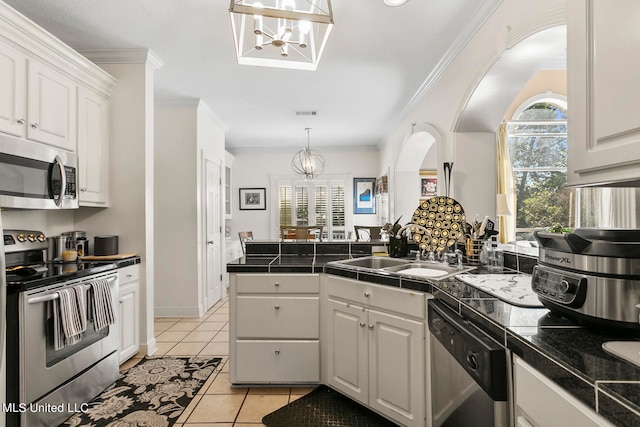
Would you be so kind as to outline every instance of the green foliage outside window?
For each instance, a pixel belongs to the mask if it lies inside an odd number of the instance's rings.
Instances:
[[[517,121],[510,122],[508,128],[510,153],[513,164],[517,203],[516,208],[516,230],[527,230],[545,228],[558,224],[573,226],[574,221],[573,208],[575,190],[566,187],[567,147],[567,131],[566,112],[556,105],[548,103],[538,103],[532,105],[521,113]]]

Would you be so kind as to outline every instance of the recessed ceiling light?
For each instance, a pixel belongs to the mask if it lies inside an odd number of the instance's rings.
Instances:
[[[391,7],[399,6],[407,2],[409,0],[384,0],[384,3],[388,6],[393,6]]]

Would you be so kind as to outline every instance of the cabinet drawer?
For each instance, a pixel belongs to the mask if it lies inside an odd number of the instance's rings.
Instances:
[[[582,402],[571,395],[550,379],[546,377],[518,357],[514,357],[514,393],[516,413],[518,424],[526,426],[529,421],[534,421],[529,425],[571,425],[583,427],[613,427],[613,425]]]
[[[231,368],[236,371],[236,381],[254,383],[318,383],[320,378],[319,347],[319,340],[311,341],[238,341],[236,345],[236,366]]]
[[[317,339],[319,335],[319,297],[274,297],[241,296],[237,298],[236,323],[236,338],[284,338]]]
[[[426,317],[426,299],[424,293],[392,287],[373,284],[335,276],[329,276],[327,283],[327,291],[329,296],[344,300],[351,301],[356,303],[422,319]]]
[[[139,278],[139,265],[132,265],[119,269],[118,272],[119,285],[122,286],[128,283],[137,282]]]
[[[319,274],[265,274],[237,274],[237,292],[241,293],[319,293]]]

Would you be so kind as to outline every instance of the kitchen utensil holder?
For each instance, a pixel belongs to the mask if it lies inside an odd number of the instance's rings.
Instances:
[[[479,239],[474,239],[470,238],[466,240],[466,247],[467,263],[471,265],[480,265],[480,255],[483,249],[484,241]]]

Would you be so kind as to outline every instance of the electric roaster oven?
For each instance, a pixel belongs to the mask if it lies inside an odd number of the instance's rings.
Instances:
[[[56,426],[75,413],[87,408],[87,403],[114,382],[118,378],[119,336],[118,329],[114,323],[119,300],[117,272],[113,264],[95,266],[79,263],[46,262],[45,252],[48,246],[44,233],[28,230],[4,230],[4,248],[7,289],[7,337],[6,402],[4,406],[7,426],[38,427]],[[69,304],[77,307],[71,323],[83,325],[68,335],[69,321],[61,319],[71,312]]]
[[[622,329],[635,334],[640,332],[640,229],[608,229],[580,228],[571,233],[559,233],[535,232],[534,235],[539,244],[539,262],[533,271],[532,286],[542,304],[553,312],[575,320],[584,324]]]

